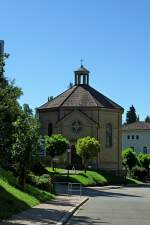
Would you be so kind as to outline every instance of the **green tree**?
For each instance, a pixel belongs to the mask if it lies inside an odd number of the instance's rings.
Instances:
[[[145,122],[150,122],[150,116],[148,114],[145,119]]]
[[[11,163],[11,152],[13,141],[13,127],[12,123],[17,120],[16,119],[20,112],[20,106],[17,100],[21,96],[22,92],[20,88],[19,88],[14,85],[14,81],[10,82],[7,80],[4,74],[5,70],[4,72],[5,61],[8,56],[7,54],[1,54],[0,57],[0,165],[2,166],[6,166]]]
[[[33,114],[33,112],[31,108],[30,108],[28,104],[23,104],[23,109],[25,114],[29,116],[32,116]]]
[[[122,155],[122,163],[125,168],[129,170],[131,176],[131,172],[134,166],[135,167],[138,163],[138,161],[136,153],[132,148],[127,148],[123,150]]]
[[[139,161],[142,167],[143,167],[147,170],[147,174],[149,177],[149,173],[150,159],[150,154],[148,154],[140,153],[138,156]]]
[[[14,161],[18,164],[19,170],[19,183],[22,187],[24,189],[26,177],[26,173],[30,166],[32,159],[38,152],[39,135],[39,123],[35,116],[31,115],[30,114],[31,111],[29,107],[28,108],[28,110],[24,110],[28,107],[25,107],[21,112],[17,119],[13,124],[14,128],[14,133],[13,138],[14,136],[14,142],[12,148],[12,156]]]
[[[73,83],[71,81],[68,86],[68,88],[72,89],[71,88],[73,87]]]
[[[55,97],[52,96],[48,97],[48,102],[52,101],[54,98]]]
[[[76,149],[77,153],[82,159],[84,165],[85,171],[86,174],[87,165],[87,161],[92,158],[96,156],[97,156],[97,155],[100,150],[100,145],[99,141],[94,138],[92,138],[88,136],[86,137],[84,137],[77,140]]]
[[[137,116],[136,111],[133,105],[132,105],[129,110],[128,112],[127,110],[126,119],[126,123],[129,124],[134,122],[139,121],[139,117]]]
[[[67,149],[69,146],[69,141],[64,137],[60,134],[56,134],[49,137],[50,136],[47,136],[45,138],[45,146],[47,154],[47,155],[51,156],[52,160],[52,164],[53,163],[53,159],[55,156],[59,156],[63,154]],[[54,169],[54,164],[53,166],[53,171]]]

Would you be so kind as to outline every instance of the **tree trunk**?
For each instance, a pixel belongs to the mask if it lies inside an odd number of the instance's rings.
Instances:
[[[147,169],[147,175],[149,178],[149,166]]]
[[[84,171],[86,174],[87,170],[86,163],[84,163]]]
[[[53,157],[51,160],[51,167],[54,172],[54,166]]]
[[[23,190],[25,189],[25,167],[26,166],[22,165],[20,167],[20,172],[18,180],[19,185],[20,185]]]

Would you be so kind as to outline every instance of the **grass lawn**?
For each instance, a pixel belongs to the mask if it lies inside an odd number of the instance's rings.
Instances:
[[[127,177],[127,184],[144,184],[144,183],[140,181],[130,177]]]
[[[67,170],[60,168],[55,168],[54,172],[52,167],[47,167],[45,168],[49,171],[47,172],[56,173],[63,173]]]
[[[82,172],[81,172],[77,175],[70,175],[70,178],[76,182],[78,182],[85,186],[105,185],[108,184],[108,183],[104,176],[94,171],[87,171],[86,173]]]
[[[111,175],[107,173],[100,171],[92,171],[88,170],[86,174],[84,171],[76,171],[76,174],[72,173],[69,174],[69,182],[80,183],[84,186],[94,186],[98,185],[102,186],[107,185],[121,185],[126,183],[127,184],[141,184],[142,182],[132,178],[127,178],[125,183],[125,179],[123,177],[119,176]],[[61,174],[63,170],[63,173],[65,170],[59,168],[54,171],[53,172],[52,168],[48,167],[49,168],[45,168],[51,173],[54,173],[55,175],[55,181],[58,182],[68,182],[68,178],[66,174]]]
[[[106,185],[107,183],[107,181],[104,176],[94,171],[87,171],[86,173],[82,171],[76,171],[76,175],[74,172],[69,174],[69,182],[77,183],[81,183],[84,186],[89,186],[102,185]],[[67,175],[62,173],[62,171],[64,172],[65,170],[59,168],[54,171],[53,172],[52,168],[46,168],[49,172],[55,174],[55,181],[58,182],[68,182],[68,179]]]
[[[22,191],[18,189],[17,181],[15,177],[9,172],[6,171],[2,169],[0,169],[0,220],[7,218],[26,209],[34,206],[40,203],[51,199],[55,196],[45,191],[43,191],[30,185],[26,185],[25,190],[26,191]]]

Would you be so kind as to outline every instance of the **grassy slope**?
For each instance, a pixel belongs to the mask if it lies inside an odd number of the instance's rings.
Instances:
[[[47,200],[49,200],[54,197],[53,195],[47,192],[40,190],[37,188],[33,187],[30,185],[26,185],[25,192],[22,191],[18,189],[17,182],[15,177],[13,177],[11,173],[4,170],[0,169],[0,220],[3,219],[7,218],[16,213],[21,212],[21,211],[36,205]]]
[[[69,181],[72,182],[80,183],[84,186],[92,186],[99,185],[103,186],[104,185],[108,185],[125,184],[125,181],[123,177],[116,176],[114,175],[108,175],[108,174],[101,171],[87,171],[87,173],[85,173],[82,171],[77,171],[77,174],[70,174],[69,177]],[[67,175],[63,174],[64,170],[62,169],[56,169],[55,174],[55,181],[62,182],[68,182]],[[126,181],[127,184],[141,184],[141,182],[137,180],[130,178],[129,177]],[[47,168],[49,172],[53,173],[52,169],[51,168]]]
[[[130,184],[144,184],[144,183],[140,181],[130,177],[127,177],[127,183]]]
[[[94,171],[87,171],[87,173],[81,172],[80,171],[79,175],[70,175],[70,180],[75,181],[73,182],[78,182],[85,186],[102,185],[106,185],[107,183],[107,179],[106,181],[105,177],[98,173]]]

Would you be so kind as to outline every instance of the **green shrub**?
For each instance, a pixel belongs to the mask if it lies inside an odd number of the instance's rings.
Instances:
[[[132,171],[133,175],[133,177],[134,177],[140,180],[145,180],[143,179],[147,176],[147,172],[145,168],[136,166],[137,167],[134,167]]]
[[[130,175],[132,170],[137,164],[138,166],[138,161],[136,152],[131,148],[127,148],[123,150],[122,155],[122,163],[124,167],[129,169]]]
[[[50,176],[48,174],[44,174],[41,176],[37,176],[32,173],[29,173],[27,177],[27,182],[32,185],[38,188],[46,191],[50,191],[51,185],[49,182],[49,180]]]

